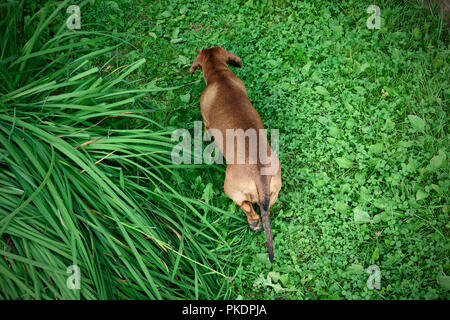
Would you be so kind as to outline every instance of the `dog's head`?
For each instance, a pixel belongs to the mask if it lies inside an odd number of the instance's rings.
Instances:
[[[228,51],[221,46],[217,46],[212,48],[199,50],[197,56],[191,66],[190,69],[191,76],[194,72],[198,68],[202,69],[203,65],[205,65],[208,61],[214,63],[225,63],[237,67],[241,67],[242,62],[240,58],[234,54]]]

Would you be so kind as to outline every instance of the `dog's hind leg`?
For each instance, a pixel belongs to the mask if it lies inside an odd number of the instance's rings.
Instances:
[[[243,210],[247,217],[248,222],[251,230],[256,231],[261,230],[261,220],[258,214],[253,210],[252,202],[256,202],[258,199],[253,195],[257,193],[256,186],[252,181],[246,180],[241,179],[242,176],[239,171],[236,167],[227,166],[226,175],[224,183],[224,190],[225,194],[237,204]]]
[[[254,210],[252,206],[252,203],[248,201],[244,201],[240,206],[242,210],[243,210],[247,217],[248,222],[251,230],[255,231],[259,231],[261,228],[261,220],[259,216]]]

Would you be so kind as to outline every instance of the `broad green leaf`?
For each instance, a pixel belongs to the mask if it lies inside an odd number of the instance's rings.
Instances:
[[[372,254],[372,260],[377,261],[379,258],[379,249],[380,248],[376,247]]]
[[[441,150],[439,150],[439,154],[433,157],[430,162],[430,168],[433,170],[435,170],[445,167],[447,159],[446,154]]]
[[[339,201],[337,201],[336,204],[336,210],[341,213],[346,213],[348,209],[348,205],[346,203]]]
[[[332,126],[329,130],[329,135],[335,138],[339,137],[341,133],[341,131],[338,127],[334,126]]]
[[[346,273],[351,274],[363,274],[364,272],[364,267],[362,265],[358,264],[352,264],[346,269]]]
[[[289,283],[289,275],[287,274],[282,274],[280,277],[280,281],[282,284],[282,285],[286,287]]]
[[[312,65],[312,61],[307,61],[309,62],[305,64],[302,68],[302,74],[304,75],[308,75],[309,73],[310,68]]]
[[[415,115],[408,115],[408,118],[414,130],[418,132],[424,132],[426,123],[423,119]]]
[[[325,87],[321,86],[317,86],[316,88],[315,86],[315,91],[320,94],[324,96],[329,96],[329,92],[328,91]]]
[[[418,201],[426,199],[429,195],[428,193],[421,189],[419,189],[416,194],[416,200]]]
[[[180,96],[180,100],[183,102],[188,103],[190,100],[190,94],[188,93],[184,95],[182,95]]]
[[[371,220],[369,214],[358,207],[357,207],[353,209],[354,217],[354,222],[357,224],[363,224],[371,222]]]
[[[441,275],[437,277],[437,280],[440,286],[445,289],[448,290],[450,290],[450,276],[442,275]]]
[[[372,223],[378,223],[382,221],[382,214],[378,214],[374,216],[372,221],[374,222]]]
[[[339,166],[340,167],[346,169],[348,169],[352,167],[354,163],[346,158],[344,157],[339,157],[335,159],[335,160]]]
[[[355,179],[358,183],[359,184],[363,186],[366,181],[366,174],[363,172],[357,172],[355,175]]]
[[[377,143],[375,144],[371,146],[370,145],[369,151],[374,154],[380,154],[382,151],[383,153],[384,147],[383,143]]]
[[[358,73],[362,73],[363,72],[370,67],[370,64],[367,62],[362,63],[364,64],[359,65],[358,69]]]
[[[273,272],[269,272],[268,275],[273,281],[275,283],[277,283],[280,279],[280,274],[281,273],[277,272],[271,271]]]

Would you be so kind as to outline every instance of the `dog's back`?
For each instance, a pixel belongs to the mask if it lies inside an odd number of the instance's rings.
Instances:
[[[235,55],[221,47],[216,47],[209,49],[200,50],[191,67],[191,75],[198,67],[202,68],[204,78],[206,83],[206,87],[200,98],[201,113],[206,127],[214,138],[215,143],[227,160],[227,167],[224,188],[225,193],[246,213],[251,230],[259,230],[261,226],[260,219],[253,209],[252,203],[259,203],[267,240],[270,261],[273,261],[273,244],[269,216],[269,208],[277,199],[281,184],[281,168],[279,160],[271,148],[265,135],[263,123],[258,113],[249,100],[244,83],[228,68],[227,64],[241,67],[241,60]]]

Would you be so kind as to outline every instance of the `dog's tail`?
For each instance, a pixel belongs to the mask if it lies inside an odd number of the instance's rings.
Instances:
[[[274,254],[273,247],[273,242],[270,221],[269,215],[270,201],[269,193],[271,177],[270,175],[263,175],[259,184],[257,184],[260,206],[260,210],[262,218],[268,249],[269,259],[272,264],[273,261]]]

